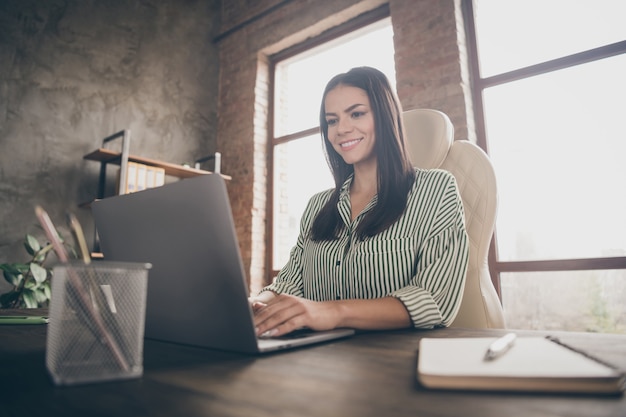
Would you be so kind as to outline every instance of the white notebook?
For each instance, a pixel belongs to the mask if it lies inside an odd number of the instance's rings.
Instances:
[[[420,340],[417,367],[417,377],[421,384],[428,388],[470,390],[557,392],[620,394],[624,391],[624,373],[581,352],[552,339],[541,337],[519,337],[511,348],[502,356],[493,360],[485,360],[485,354],[489,346],[497,338],[424,338]]]

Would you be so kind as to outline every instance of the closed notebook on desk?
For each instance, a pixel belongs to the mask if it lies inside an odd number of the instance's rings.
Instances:
[[[485,353],[495,338],[424,338],[420,341],[417,366],[417,378],[424,387],[439,389],[543,392],[555,392],[601,394],[621,394],[624,389],[624,374],[617,370],[583,353],[549,338],[539,337],[520,337],[504,355],[494,360],[485,360]]]

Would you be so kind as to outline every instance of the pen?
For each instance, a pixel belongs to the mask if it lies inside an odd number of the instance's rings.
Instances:
[[[108,304],[103,289],[97,282],[94,271],[87,269],[86,276],[89,286],[90,292],[97,307],[98,312],[102,314],[103,318],[111,327],[111,331],[114,337],[119,344],[123,354],[128,357],[132,356],[126,344],[120,326],[110,304]],[[83,261],[85,265],[91,264],[91,259],[82,227],[74,214],[67,211],[66,216],[67,223],[71,230]],[[111,302],[114,305],[113,299]]]
[[[484,360],[491,360],[495,359],[499,357],[508,351],[513,345],[516,339],[516,333],[509,333],[504,336],[500,338],[495,341],[489,346],[485,355]]]
[[[76,217],[73,213],[67,212],[67,221],[79,250],[79,252],[85,264],[89,264],[91,260],[85,238],[82,228],[79,222]]]
[[[103,344],[107,346],[117,362],[124,371],[128,371],[130,369],[117,341],[113,337],[107,328],[103,319],[99,311],[93,306],[90,295],[73,268],[68,267],[68,282],[75,293],[79,305],[79,309],[89,323],[95,327],[97,334]],[[64,264],[68,264],[69,260],[67,253],[60,240],[55,228],[46,211],[41,206],[36,206],[35,211],[38,219],[47,237],[51,242],[59,260]]]
[[[0,316],[0,325],[16,325],[39,324],[46,324],[50,321],[47,317],[37,316]]]

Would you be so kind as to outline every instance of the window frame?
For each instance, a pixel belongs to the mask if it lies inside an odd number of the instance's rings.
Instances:
[[[463,0],[463,13],[466,24],[466,37],[471,84],[474,118],[476,130],[477,144],[489,155],[487,142],[483,98],[483,91],[487,88],[512,82],[538,75],[592,62],[626,53],[626,41],[622,41],[587,50],[577,53],[483,78],[480,76],[478,50],[477,45],[473,0]],[[518,261],[498,261],[497,244],[497,230],[494,230],[489,251],[489,268],[492,281],[502,302],[500,278],[500,273],[519,272],[573,271],[626,269],[626,256],[565,259],[553,259]]]

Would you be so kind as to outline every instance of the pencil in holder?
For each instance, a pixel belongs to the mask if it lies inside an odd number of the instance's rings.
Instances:
[[[143,345],[148,274],[151,264],[98,261],[91,263],[69,263],[56,265],[53,270],[52,287],[46,348],[46,366],[55,385],[69,385],[135,378],[143,375]]]

